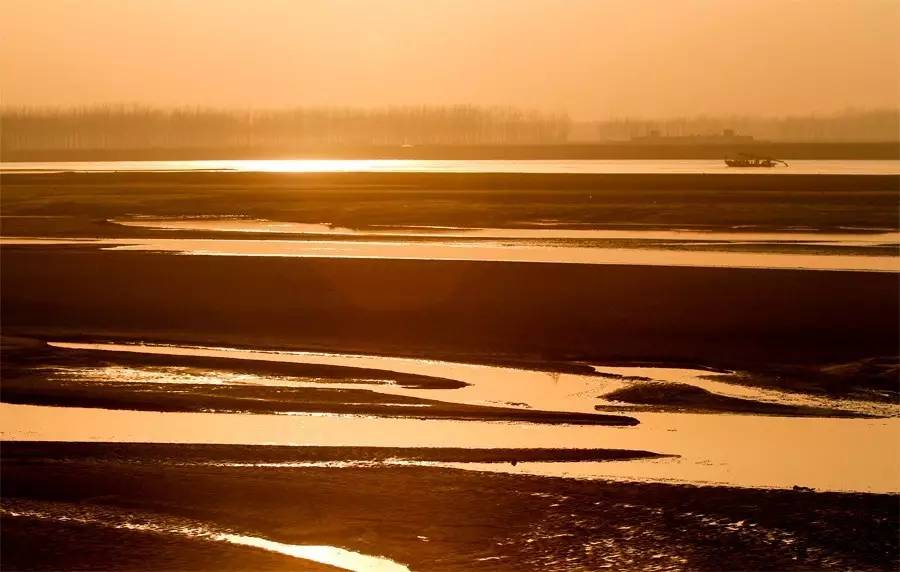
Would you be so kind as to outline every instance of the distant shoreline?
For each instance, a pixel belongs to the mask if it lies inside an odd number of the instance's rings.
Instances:
[[[232,187],[257,186],[294,189],[353,188],[358,191],[365,189],[376,191],[413,192],[425,190],[468,191],[476,190],[506,193],[513,191],[533,191],[574,192],[616,190],[644,191],[650,187],[654,192],[677,191],[732,191],[823,192],[892,192],[897,189],[900,175],[859,175],[837,174],[830,175],[777,173],[716,174],[666,173],[580,173],[574,174],[534,173],[372,172],[309,172],[169,171],[102,171],[88,172],[66,171],[31,172],[3,171],[0,176],[6,189],[63,184],[121,187],[129,185],[221,185]]]
[[[619,160],[642,159],[721,159],[734,153],[746,153],[776,157],[787,160],[900,160],[900,142],[839,142],[821,143],[757,141],[739,144],[729,143],[686,144],[671,143],[651,144],[626,142],[516,145],[419,145],[406,147],[397,145],[315,146],[292,148],[252,147],[93,149],[12,149],[5,147],[0,150],[0,159],[5,162],[154,160],[279,159],[428,159],[436,160],[471,159],[543,160],[562,159],[614,159]]]

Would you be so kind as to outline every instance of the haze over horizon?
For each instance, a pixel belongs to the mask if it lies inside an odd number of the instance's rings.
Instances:
[[[568,113],[575,119],[717,115],[797,115],[824,114],[848,108],[896,108],[900,99],[900,3],[892,0],[809,0],[742,3],[690,0],[679,4],[679,10],[655,10],[662,2],[570,0],[563,4],[549,0],[374,1],[270,1],[253,4],[231,0],[127,0],[44,1],[6,0],[0,8],[0,27],[5,47],[0,53],[4,105],[69,106],[127,103],[165,107],[182,105],[239,108],[267,108],[292,106],[505,105]]]
[[[900,569],[900,0],[0,0],[0,571],[337,570],[408,572],[875,571]]]

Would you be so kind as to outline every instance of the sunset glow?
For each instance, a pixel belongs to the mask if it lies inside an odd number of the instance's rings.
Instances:
[[[230,571],[339,569],[357,572],[714,572],[900,571],[900,0],[15,0],[0,1],[0,571]]]

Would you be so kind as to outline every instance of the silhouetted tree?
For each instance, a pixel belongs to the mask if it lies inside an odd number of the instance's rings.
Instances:
[[[313,145],[494,144],[544,144],[566,142],[570,120],[563,114],[546,114],[503,107],[480,107],[461,105],[445,107],[416,106],[375,109],[338,108],[299,108],[263,111],[234,111],[196,108],[158,109],[135,106],[113,106],[67,109],[15,108],[1,111],[2,142],[4,150],[42,150],[214,148],[258,147],[291,149]]]

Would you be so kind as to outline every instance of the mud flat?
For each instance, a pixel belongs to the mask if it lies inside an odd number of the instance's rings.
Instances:
[[[2,174],[3,189],[2,205],[4,217],[56,217],[49,226],[37,218],[4,218],[4,236],[36,236],[38,227],[55,236],[127,236],[120,225],[100,224],[107,219],[136,215],[160,217],[237,215],[279,221],[316,224],[326,222],[353,229],[387,225],[456,226],[470,228],[520,227],[523,223],[549,222],[619,229],[668,229],[703,226],[712,229],[846,231],[856,229],[898,230],[898,175],[865,175],[693,174],[597,175],[583,174],[361,173],[112,173]]]
[[[5,339],[2,372],[2,400],[7,403],[170,412],[205,412],[358,415],[435,419],[520,422],[591,425],[636,425],[638,420],[624,415],[594,414],[588,411],[543,410],[501,400],[458,401],[444,398],[445,392],[468,387],[468,383],[460,380],[371,368],[296,362],[231,359],[193,355],[173,356],[133,353],[127,350],[140,348],[126,345],[121,352],[81,351],[48,346],[35,339]]]
[[[588,264],[335,257],[191,256],[152,245],[229,234],[221,228],[150,228],[117,224],[116,220],[260,219],[302,230],[321,223],[353,229],[437,227],[482,228],[502,241],[584,237],[621,251],[629,240],[665,243],[679,233],[706,249],[716,236],[732,248],[791,250],[826,259],[836,254],[896,263],[898,175],[580,175],[437,173],[51,173],[2,175],[2,235],[34,242],[0,247],[3,327],[2,400],[0,408],[3,569],[233,569],[521,570],[626,569],[897,570],[900,472],[895,449],[900,429],[896,386],[900,285],[893,265],[881,272],[790,269]],[[110,242],[141,241],[141,250],[103,250]],[[456,248],[421,236],[415,247]],[[335,241],[372,240],[352,233]]]
[[[23,443],[4,443],[2,457],[4,569],[22,569],[30,566],[57,569],[104,569],[136,565],[135,555],[149,555],[144,569],[193,569],[232,558],[232,568],[281,569],[317,569],[314,564],[255,547],[213,542],[210,533],[263,539],[277,545],[334,547],[416,570],[564,570],[598,568],[664,570],[779,569],[784,570],[827,569],[890,570],[897,567],[898,540],[897,496],[819,493],[568,480],[480,473],[421,466],[390,467],[279,467],[205,465],[202,460],[219,458],[272,459],[268,448],[188,448],[177,446]],[[37,554],[13,540],[26,536],[53,539],[52,548]],[[96,544],[105,539],[129,548],[111,555]],[[333,449],[329,457],[359,457],[358,451]]]
[[[793,391],[787,383],[769,389],[747,384],[747,373],[685,368],[634,366],[602,366],[560,362],[490,364],[378,355],[133,343],[44,342],[27,338],[3,338],[2,400],[7,403],[173,412],[275,413],[288,414],[347,414],[439,419],[611,425],[636,425],[634,418],[611,415],[593,415],[594,411],[686,411],[822,417],[900,417],[900,406],[891,402],[891,393],[859,387],[859,397],[847,393],[832,395]],[[897,363],[872,371],[870,382],[890,375]],[[855,381],[850,373],[841,377],[847,387]]]
[[[636,248],[626,245],[613,248],[580,244],[572,246],[542,243],[450,240],[442,242],[363,240],[251,240],[162,238],[144,239],[61,239],[2,237],[0,246],[24,247],[73,246],[97,247],[105,251],[139,251],[201,256],[408,260],[440,261],[517,262],[521,263],[684,267],[743,268],[900,273],[900,259],[891,252],[860,252],[861,248],[856,248],[855,253],[839,252],[843,247],[814,247],[825,251],[801,252],[785,252],[781,245],[775,246],[780,252],[732,250],[729,242],[720,250],[707,243],[713,250],[699,250],[674,244]],[[893,250],[892,245],[879,248]]]
[[[605,400],[631,404],[650,406],[655,409],[666,411],[748,413],[775,415],[788,415],[853,416],[853,414],[818,408],[814,408],[777,403],[763,403],[753,400],[715,394],[703,388],[679,383],[645,383],[620,389],[602,396]],[[626,408],[598,404],[595,409],[599,411],[616,409],[621,410]]]
[[[44,339],[105,338],[211,345],[248,346],[402,355],[502,356],[562,361],[626,361],[695,364],[737,369],[751,369],[783,364],[830,364],[895,355],[900,339],[896,321],[900,308],[900,287],[895,274],[780,270],[574,265],[361,259],[303,259],[179,256],[140,252],[103,252],[90,247],[3,247],[3,331],[8,335],[42,335]]]

